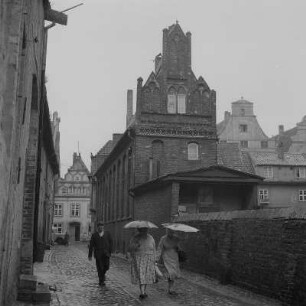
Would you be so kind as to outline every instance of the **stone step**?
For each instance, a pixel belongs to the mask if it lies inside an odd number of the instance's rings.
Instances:
[[[51,294],[48,285],[37,281],[37,277],[34,275],[21,275],[20,278],[19,288],[18,293],[17,300],[29,303],[38,304],[43,303],[48,306],[51,300]]]
[[[19,289],[33,290],[33,292],[36,288],[37,284],[37,276],[33,275],[31,275],[21,274],[19,278]]]

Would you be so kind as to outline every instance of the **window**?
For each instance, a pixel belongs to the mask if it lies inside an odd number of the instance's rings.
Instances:
[[[186,113],[186,94],[185,90],[181,87],[180,87],[177,98],[178,112],[178,113],[182,114]]]
[[[240,144],[241,148],[248,148],[248,141],[242,140],[244,141],[240,141]]]
[[[296,169],[296,177],[299,178],[305,178],[306,176],[306,168],[304,167],[300,167]]]
[[[264,168],[264,176],[267,178],[273,178],[273,168],[272,166],[268,166]]]
[[[247,125],[245,124],[240,124],[239,127],[239,131],[242,133],[244,133],[248,131]]]
[[[177,113],[182,114],[186,113],[186,92],[184,88],[182,87],[179,88],[178,93],[176,93],[176,90],[172,87],[171,87],[168,92],[167,110],[169,114],[170,113],[174,114]]]
[[[265,203],[269,201],[269,197],[268,190],[266,189],[259,189],[259,202],[261,203]]]
[[[61,190],[61,192],[64,193],[62,194],[67,193],[67,188],[65,187],[64,186]]]
[[[306,190],[299,190],[299,201],[306,201]]]
[[[188,160],[198,160],[198,144],[196,143],[189,143],[188,146]]]
[[[80,217],[80,204],[76,203],[71,203],[71,217]]]
[[[167,107],[168,113],[176,113],[176,94],[174,89],[172,88],[171,87],[168,93],[168,103]]]
[[[245,109],[241,108],[243,109],[240,109],[240,112],[241,116],[245,116]]]
[[[62,223],[54,223],[53,225],[53,229],[54,233],[58,234],[62,234],[63,232]]]
[[[261,141],[261,148],[268,148],[268,141]]]
[[[62,204],[55,204],[54,207],[54,215],[55,217],[59,217],[63,215],[63,209]]]

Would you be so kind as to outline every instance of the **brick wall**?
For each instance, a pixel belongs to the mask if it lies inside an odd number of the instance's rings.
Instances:
[[[189,138],[151,137],[137,136],[136,141],[136,157],[137,162],[135,165],[135,185],[143,183],[149,180],[149,158],[152,157],[152,142],[158,140],[162,141],[163,147],[160,162],[160,176],[181,171],[194,170],[203,167],[207,167],[216,164],[216,143],[214,140],[200,139],[192,139],[199,144],[199,160],[188,160],[187,149],[188,143],[192,140]]]
[[[198,228],[201,232],[194,234],[190,234],[188,239],[184,242],[183,246],[188,252],[188,262],[184,265],[188,269],[209,275],[218,279],[222,282],[231,283],[280,300],[286,305],[306,305],[306,299],[305,289],[306,283],[305,271],[306,265],[306,246],[305,242],[306,230],[306,208],[297,206],[293,208],[255,211],[243,211],[211,213],[177,217],[175,221],[189,224]]]
[[[1,13],[0,20],[0,68],[1,72],[0,81],[0,121],[2,127],[0,133],[0,174],[0,191],[1,195],[0,206],[0,230],[2,237],[0,241],[0,305],[11,305],[16,296],[16,291],[20,269],[22,218],[23,213],[27,216],[28,210],[23,208],[24,197],[29,201],[28,194],[24,195],[26,167],[25,157],[28,144],[31,117],[32,75],[36,74],[39,84],[43,66],[44,30],[43,1],[38,0],[29,2],[16,0],[12,2],[0,1],[0,9]],[[32,262],[30,258],[25,266],[27,270],[31,271]],[[28,250],[30,245],[25,246]]]

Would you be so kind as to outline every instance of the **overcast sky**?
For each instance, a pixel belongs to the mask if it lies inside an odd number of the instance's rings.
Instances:
[[[306,0],[120,0],[51,0],[52,7],[60,11],[83,2],[82,6],[68,12],[68,26],[58,25],[50,29],[47,56],[47,80],[48,98],[51,112],[58,111],[61,121],[60,125],[61,139],[61,176],[72,163],[72,153],[79,150],[86,164],[90,169],[90,153],[96,154],[101,147],[111,138],[113,133],[125,132],[126,98],[127,89],[134,89],[134,100],[136,93],[137,78],[141,76],[145,82],[154,67],[153,58],[162,51],[162,30],[178,21],[183,31],[192,33],[192,67],[196,77],[202,75],[210,87],[217,91],[217,123],[223,119],[224,111],[231,111],[231,102],[238,100],[241,96],[254,103],[254,111],[261,126],[268,137],[277,134],[279,124],[283,124],[286,129],[294,127],[306,113],[306,34]]]

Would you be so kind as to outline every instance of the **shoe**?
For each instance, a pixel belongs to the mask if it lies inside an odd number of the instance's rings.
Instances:
[[[146,294],[141,294],[139,295],[139,299],[143,300],[144,299],[148,297],[149,296],[145,293]]]
[[[99,282],[100,287],[101,286],[105,286],[105,282],[103,281],[104,282]]]
[[[169,296],[170,295],[174,295],[172,296],[178,295],[178,293],[174,291],[168,291]]]

